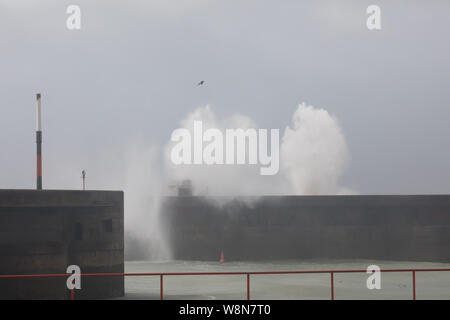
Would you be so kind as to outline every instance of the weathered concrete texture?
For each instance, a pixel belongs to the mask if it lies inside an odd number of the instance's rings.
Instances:
[[[0,274],[65,274],[68,265],[78,265],[83,273],[124,272],[124,222],[123,191],[67,191],[47,190],[43,191],[25,190],[0,190]],[[0,279],[0,298],[7,299],[66,299],[70,297],[65,278],[46,278],[44,279]],[[76,298],[103,298],[124,296],[124,282],[123,277],[100,278],[96,277],[82,277],[82,289],[76,291]]]
[[[161,214],[164,225],[170,232],[170,243],[175,259],[206,260],[218,260],[221,252],[224,251],[226,260],[262,260],[311,258],[364,259],[446,262],[450,262],[450,195],[441,195],[381,196],[293,196],[250,198],[237,198],[231,201],[221,198],[175,197],[166,198]]]

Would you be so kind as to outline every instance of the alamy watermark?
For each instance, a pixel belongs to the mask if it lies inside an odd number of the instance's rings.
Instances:
[[[260,164],[260,175],[274,175],[278,173],[279,169],[279,129],[270,129],[270,153],[269,150],[269,130],[265,129],[225,129],[225,134],[220,130],[216,128],[211,128],[204,130],[202,121],[194,121],[193,132],[193,137],[187,128],[181,128],[174,130],[171,136],[171,141],[176,143],[171,150],[170,158],[173,164],[178,165],[200,165],[204,164],[209,165],[241,165],[245,164],[254,165]]]
[[[66,21],[66,26],[68,30],[80,30],[81,28],[81,10],[80,6],[76,5],[69,5],[66,10],[66,13],[70,15],[69,16]]]
[[[367,274],[371,274],[368,278],[366,282],[366,285],[369,290],[377,289],[381,289],[381,270],[379,266],[375,265],[371,265],[367,267]]]
[[[371,5],[367,7],[366,12],[369,15],[366,22],[366,25],[369,30],[381,30],[381,10],[379,6],[375,5]]]
[[[68,30],[81,30],[81,9],[79,5],[71,4],[66,9],[66,14],[69,15],[66,21],[66,26]],[[381,30],[381,8],[377,5],[369,5],[366,10],[367,18],[366,23],[367,29],[372,30]]]
[[[77,265],[71,265],[67,267],[66,273],[71,274],[67,279],[66,281],[66,285],[69,290],[77,289],[80,290],[81,288],[81,270],[79,266]]]

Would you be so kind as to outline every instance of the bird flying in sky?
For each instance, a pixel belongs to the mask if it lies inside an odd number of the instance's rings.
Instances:
[[[202,85],[206,82],[203,80],[201,81],[196,85],[198,86]]]

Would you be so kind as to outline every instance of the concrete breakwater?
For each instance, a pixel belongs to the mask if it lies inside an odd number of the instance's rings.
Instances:
[[[65,274],[68,265],[78,265],[83,273],[124,272],[124,214],[123,191],[70,191],[48,190],[43,191],[25,190],[0,190],[0,275],[23,274]],[[44,278],[42,279],[0,279],[0,298],[7,299],[66,299],[70,297],[70,293],[66,286],[66,278]],[[104,298],[124,296],[124,277],[82,277],[82,290],[76,290],[77,298]]]
[[[185,196],[169,197],[164,200],[161,212],[162,223],[169,235],[168,239],[174,259],[189,260],[218,260],[223,250],[225,259],[239,261],[293,259],[362,259],[412,261],[450,262],[450,195],[353,195],[351,196],[270,196],[254,198],[237,198],[231,199]]]

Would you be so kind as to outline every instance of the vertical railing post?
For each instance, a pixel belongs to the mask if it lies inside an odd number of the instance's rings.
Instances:
[[[331,280],[330,278],[331,284],[331,300],[334,300],[334,274],[333,272],[329,273],[331,274]]]
[[[250,300],[250,275],[251,274],[247,273],[247,300]]]
[[[160,300],[163,300],[163,274],[160,274]]]
[[[413,269],[412,274],[412,282],[413,296],[413,300],[416,300],[416,289],[415,272]]]
[[[73,301],[75,297],[74,298],[75,294],[75,279],[73,279],[72,282],[72,286],[71,290],[69,287],[70,293],[70,300]],[[70,275],[69,276],[70,278]]]

